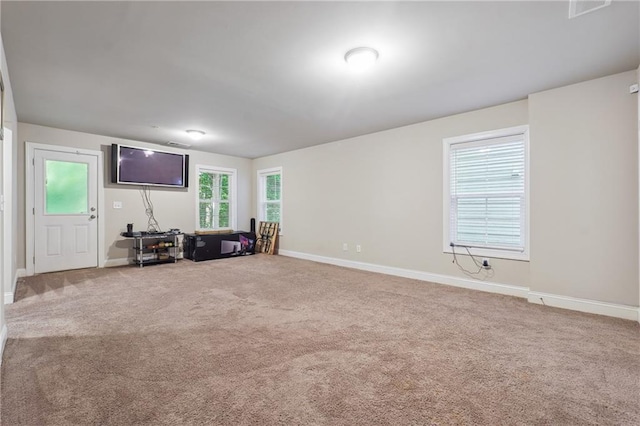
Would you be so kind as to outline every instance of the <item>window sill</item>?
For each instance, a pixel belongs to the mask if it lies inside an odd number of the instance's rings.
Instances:
[[[476,247],[468,249],[472,256],[496,259],[502,259],[520,261],[529,262],[529,254],[525,252],[516,252],[496,249],[480,248],[474,248]],[[465,256],[469,256],[466,248],[461,246],[455,246],[455,252],[456,256],[460,255]],[[451,246],[447,246],[443,251],[445,253],[450,254],[454,253]]]
[[[208,228],[204,229],[197,229],[193,232],[207,233],[205,232],[212,233],[221,233],[219,234],[226,233],[230,233],[235,232],[233,228]]]

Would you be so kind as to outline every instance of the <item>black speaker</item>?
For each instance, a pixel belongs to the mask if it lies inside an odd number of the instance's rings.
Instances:
[[[256,229],[256,223],[255,218],[251,218],[250,225],[250,231],[251,233],[255,233]]]

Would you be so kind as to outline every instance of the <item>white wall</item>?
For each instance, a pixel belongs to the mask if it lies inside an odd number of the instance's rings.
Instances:
[[[629,92],[629,86],[636,81],[636,70],[582,83],[534,94],[529,97],[529,106],[531,133],[531,199],[532,203],[531,276],[532,286],[536,291],[580,298],[638,306],[638,157],[637,100]]]
[[[452,262],[452,255],[442,253],[443,237],[442,138],[526,124],[528,116],[527,100],[444,118],[255,160],[254,171],[268,167],[283,166],[283,198],[284,224],[280,249],[439,274],[465,277]],[[529,263],[497,259],[492,261],[496,273],[490,281],[529,287]],[[461,260],[470,270],[472,265],[467,257]],[[362,244],[362,253],[355,253],[355,244]],[[349,243],[349,252],[342,251],[342,244]],[[257,198],[254,193],[254,213]]]
[[[0,365],[2,362],[2,355],[6,340],[5,331],[6,327],[5,323],[4,306],[4,293],[5,283],[0,280],[0,301]],[[5,65],[6,61],[2,39],[0,34],[0,70],[2,71],[3,79],[7,69]],[[2,265],[0,259],[0,277],[4,277],[4,266]],[[4,183],[2,173],[0,173],[0,189]],[[4,255],[3,249],[0,249],[0,256]],[[4,221],[4,215],[0,212],[0,216]],[[4,126],[4,123],[0,121],[0,126]],[[2,164],[2,161],[0,161],[0,168]],[[0,155],[3,155],[1,150]],[[0,4],[0,11],[1,9],[1,2]],[[0,226],[2,223],[0,220]]]
[[[638,154],[637,105],[627,88],[636,78],[636,70],[533,95],[527,100],[254,160],[254,177],[257,169],[283,166],[283,194],[284,228],[279,247],[285,250],[465,278],[452,262],[452,256],[442,253],[442,138],[530,123],[531,136],[531,262],[492,259],[495,275],[490,281],[526,287],[533,291],[638,307]],[[362,254],[354,251],[354,244],[362,244]],[[349,243],[349,252],[342,251],[343,242]],[[256,211],[255,187],[252,208]]]
[[[6,140],[2,142],[12,144],[17,140],[17,117],[6,59],[1,34],[0,36],[0,68],[2,72],[5,89],[4,100],[4,123],[0,125],[13,130],[13,140]],[[5,328],[4,305],[4,290],[12,284],[3,282],[0,286],[0,334]],[[13,220],[16,221],[16,211],[17,205],[14,198],[12,205]],[[14,277],[16,273],[16,264],[12,263],[10,276]],[[4,341],[0,340],[0,360],[4,346]],[[0,189],[3,185],[2,176],[0,173]],[[16,253],[8,253],[14,259]],[[1,278],[6,274],[0,274]],[[14,190],[14,197],[17,195]]]
[[[17,163],[19,203],[18,216],[18,262],[21,267],[25,267],[25,195],[24,166],[25,142],[29,142],[97,150],[103,151],[105,172],[105,240],[104,244],[107,266],[119,262],[128,257],[132,241],[121,238],[120,232],[126,231],[126,223],[133,223],[136,230],[147,230],[147,219],[140,192],[140,186],[118,185],[110,183],[110,149],[112,143],[119,143],[142,147],[146,147],[190,154],[189,189],[180,189],[152,187],[151,194],[155,217],[163,230],[178,228],[185,232],[193,232],[196,226],[195,220],[197,188],[195,169],[198,164],[236,168],[238,172],[238,228],[244,230],[249,229],[251,213],[251,187],[253,183],[251,171],[251,160],[228,156],[179,149],[146,143],[58,129],[23,123],[19,123],[18,130],[18,165]],[[122,201],[123,209],[113,209],[113,201]]]
[[[254,160],[192,152],[191,178],[196,164],[239,168],[239,228],[247,228],[256,210],[256,170],[271,167],[284,166],[283,203],[285,220],[280,249],[467,279],[452,262],[451,255],[442,253],[442,138],[530,123],[531,137],[531,262],[493,259],[494,276],[488,281],[519,286],[536,292],[631,306],[639,305],[638,218],[638,101],[628,93],[628,86],[638,78],[636,70],[531,95],[530,99]],[[148,146],[142,143],[21,123],[18,128],[18,214],[18,264],[24,267],[24,141],[104,150],[114,142]],[[106,184],[106,250],[108,259],[121,259],[128,255],[128,244],[118,236],[128,222],[147,223],[138,189]],[[189,191],[159,190],[152,194],[160,226],[194,230],[195,188],[193,182]],[[111,208],[113,201],[123,201],[123,210]],[[355,253],[355,244],[362,245],[362,253]],[[349,244],[349,251],[342,251],[343,242]],[[468,257],[462,261],[471,268]]]

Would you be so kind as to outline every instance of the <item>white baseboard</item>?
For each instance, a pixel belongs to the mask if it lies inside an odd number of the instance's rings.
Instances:
[[[105,261],[104,266],[105,268],[112,267],[123,266],[131,264],[131,262],[129,258],[119,258],[115,259],[109,259]]]
[[[577,311],[602,315],[619,318],[632,320],[640,322],[640,307],[629,306],[578,298],[535,292],[526,287],[480,281],[393,267],[372,264],[285,250],[278,250],[280,255],[356,269],[431,282],[441,284],[513,296],[527,299],[531,303],[543,304],[539,297],[542,297],[545,305]]]
[[[0,366],[2,363],[3,353],[8,336],[8,330],[6,324],[4,324],[0,332]]]
[[[527,298],[529,289],[525,287],[466,279],[414,270],[385,266],[321,256],[286,250],[279,250],[278,254],[285,256],[308,260],[362,270],[407,278],[470,289],[502,294],[524,298]]]
[[[592,300],[531,291],[529,292],[528,301],[532,303],[566,309],[588,313],[596,314],[625,319],[639,321],[640,308],[630,306]]]
[[[6,291],[4,294],[4,304],[12,304],[14,301],[17,284],[18,279],[27,276],[26,269],[22,268],[16,270],[12,284],[11,291]]]

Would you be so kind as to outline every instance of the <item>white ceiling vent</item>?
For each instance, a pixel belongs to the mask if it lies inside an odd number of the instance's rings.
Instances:
[[[170,141],[169,141],[165,144],[172,146],[174,146],[187,149],[191,147],[191,145],[185,143]]]
[[[571,19],[597,10],[610,5],[612,0],[570,0],[569,11],[569,19]]]

